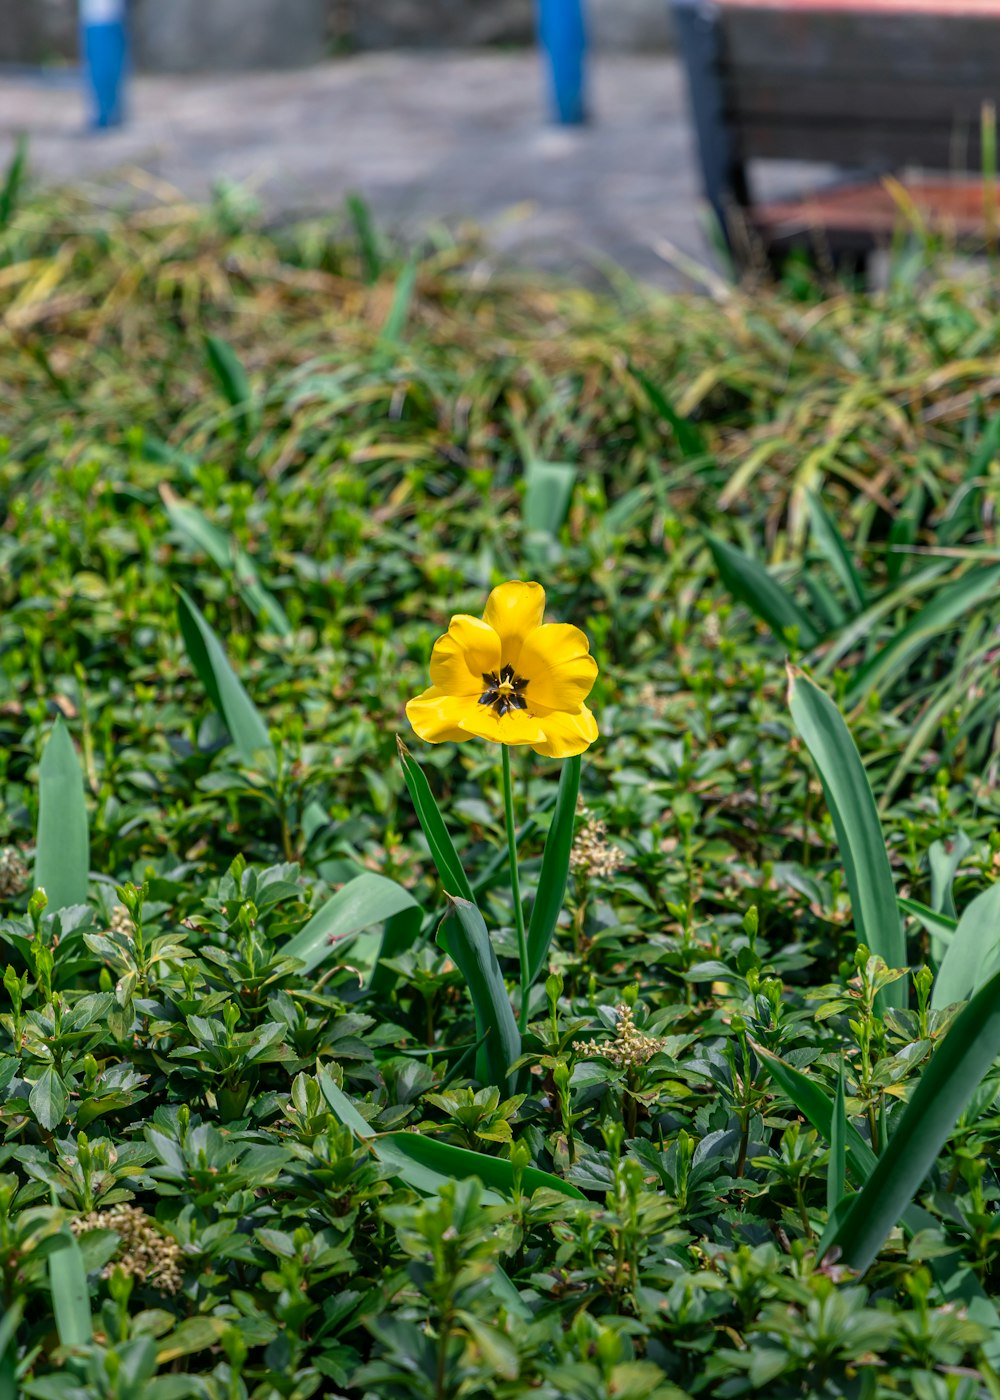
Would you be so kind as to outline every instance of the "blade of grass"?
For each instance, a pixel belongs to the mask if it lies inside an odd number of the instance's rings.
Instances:
[[[87,898],[90,855],[88,822],[82,769],[65,722],[61,716],[56,721],[45,745],[39,768],[39,808],[34,875],[35,888],[43,887],[48,897],[48,908],[53,911],[75,904],[84,904]]]
[[[984,1076],[990,1071],[1000,1050],[1000,971],[989,979],[957,1017],[923,1071],[907,1104],[897,1116],[888,1143],[868,1181],[856,1197],[834,1240],[845,1264],[864,1273],[874,1261],[883,1242],[933,1166],[950,1133]]]
[[[957,623],[971,608],[994,599],[1000,586],[1000,564],[972,569],[956,582],[943,588],[883,647],[876,651],[869,661],[856,673],[845,694],[845,705],[851,710],[864,701],[874,689],[884,693],[935,637]]]
[[[846,593],[853,613],[858,614],[868,605],[862,581],[848,546],[832,517],[828,513],[819,494],[811,491],[806,494],[814,542],[827,560]]]
[[[944,955],[934,981],[931,999],[931,1009],[940,1010],[959,1001],[968,999],[997,968],[996,961],[1000,946],[1000,883],[996,883],[973,899],[963,912]]]
[[[347,941],[362,931],[403,912],[416,910],[419,916],[419,906],[406,889],[395,881],[371,872],[365,872],[346,884],[319,909],[299,932],[283,946],[282,955],[299,959],[303,964],[303,974],[310,974],[331,954],[340,952]]]
[[[533,984],[545,963],[562,907],[567,883],[582,765],[582,757],[576,756],[563,762],[554,814],[546,837],[536,896],[532,907],[527,936],[529,976],[529,986]]]
[[[67,1229],[60,1237],[55,1247],[48,1257],[48,1273],[55,1320],[60,1343],[64,1347],[78,1347],[87,1345],[93,1338],[93,1327],[85,1265],[81,1248],[75,1236]]]
[[[196,605],[183,589],[178,589],[178,619],[188,656],[212,703],[226,725],[235,748],[246,765],[252,767],[262,754],[273,767],[276,758],[266,724],[234,671],[218,638]]]
[[[224,573],[231,574],[236,587],[250,611],[281,637],[288,637],[292,630],[287,618],[277,601],[262,584],[252,559],[237,543],[216,526],[199,510],[176,494],[168,484],[160,484],[160,495],[172,525],[199,549],[209,556]]]
[[[458,855],[425,775],[397,735],[397,746],[404,779],[444,888],[446,894],[460,898],[474,904],[472,891]]]
[[[872,791],[862,761],[844,719],[829,697],[797,668],[789,666],[788,700],[792,718],[817,767],[833,822],[850,893],[854,923],[858,939],[892,968],[906,967],[906,946],[886,847]],[[878,994],[882,1007],[904,1007],[906,1002],[906,979],[900,979]]]
[[[830,1150],[827,1173],[827,1195],[828,1213],[833,1214],[846,1192],[846,1150],[847,1120],[845,1098],[845,1075],[843,1058],[841,1058],[831,1118],[830,1139]]]
[[[554,541],[567,516],[576,480],[576,469],[572,464],[531,460],[525,463],[524,472],[525,488],[522,507],[522,522],[525,531],[544,534]]]
[[[706,539],[721,580],[730,592],[768,625],[779,639],[784,640],[794,631],[799,646],[809,649],[819,641],[819,635],[809,618],[787,592],[760,563],[712,533],[706,531]]]
[[[452,898],[450,911],[438,933],[438,943],[457,965],[465,980],[472,1001],[478,1039],[486,1036],[477,1058],[477,1076],[483,1084],[513,1088],[508,1069],[521,1055],[521,1039],[503,978],[484,920],[475,905],[463,899]]]

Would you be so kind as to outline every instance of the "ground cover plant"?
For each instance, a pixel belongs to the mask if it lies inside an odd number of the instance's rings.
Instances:
[[[407,259],[384,244],[359,205],[342,225],[267,232],[239,192],[224,190],[205,211],[157,201],[128,215],[81,196],[25,201],[12,178],[0,203],[3,536],[0,540],[0,1127],[0,1394],[46,1397],[729,1396],[973,1397],[998,1395],[998,939],[996,506],[1000,305],[987,276],[948,277],[922,257],[903,258],[878,296],[797,281],[695,301],[618,287],[611,296],[496,275],[480,248],[441,236]],[[404,709],[429,684],[432,647],[456,615],[482,616],[492,587],[512,579],[543,584],[549,620],[582,629],[595,662],[585,751],[565,754],[421,738]],[[487,706],[522,693],[501,660]]]

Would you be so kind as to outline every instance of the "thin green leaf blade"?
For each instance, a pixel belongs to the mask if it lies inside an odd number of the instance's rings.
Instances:
[[[466,982],[473,1005],[477,1040],[483,1040],[477,1058],[477,1075],[483,1083],[502,1087],[509,1084],[509,1068],[521,1055],[521,1039],[501,971],[483,918],[475,904],[463,899],[452,899],[449,916],[442,924],[437,941],[459,968]]]
[[[85,1266],[82,1251],[76,1238],[67,1229],[61,1237],[58,1248],[48,1255],[48,1273],[55,1320],[60,1343],[64,1347],[79,1347],[87,1345],[93,1338],[93,1328]]]
[[[35,887],[45,888],[51,911],[86,902],[90,859],[89,830],[82,769],[67,727],[61,715],[56,721],[45,745],[39,768],[39,808],[34,875]]]
[[[160,494],[169,519],[175,529],[211,559],[221,571],[232,576],[240,595],[252,613],[283,638],[291,635],[291,626],[281,606],[261,582],[253,560],[239,545],[195,507],[181,498],[168,484],[160,486]]]
[[[846,1193],[846,1152],[847,1122],[845,1092],[845,1075],[843,1059],[841,1058],[831,1118],[830,1149],[827,1172],[827,1202],[829,1214],[834,1212]]]
[[[545,535],[552,540],[556,539],[568,513],[576,478],[576,469],[572,464],[530,460],[525,464],[524,473],[525,488],[522,509],[522,522],[526,531]]]
[[[702,432],[696,424],[678,414],[661,389],[646,375],[640,371],[633,370],[638,381],[642,386],[651,405],[672,430],[677,445],[684,458],[708,456],[708,447]]]
[[[211,701],[225,723],[237,752],[246,766],[252,766],[262,754],[273,765],[275,756],[266,724],[232,667],[220,641],[196,605],[183,589],[178,589],[178,620],[189,658]]]
[[[857,672],[845,696],[845,704],[852,709],[864,701],[873,690],[885,691],[937,635],[954,625],[972,608],[995,598],[1000,584],[1000,564],[972,569],[956,582],[942,589],[884,646],[879,648],[868,662]]]
[[[973,899],[963,912],[948,945],[934,981],[930,1007],[936,1011],[968,998],[996,969],[996,961],[1000,948],[1000,883],[996,883]]]
[[[861,578],[847,544],[833,519],[828,512],[820,496],[814,492],[808,492],[807,499],[813,538],[818,548],[827,560],[846,593],[853,613],[860,614],[868,604]]]
[[[374,1142],[376,1155],[395,1170],[403,1180],[421,1190],[434,1193],[447,1181],[477,1177],[487,1188],[508,1199],[514,1194],[514,1169],[510,1160],[451,1145],[413,1132],[397,1132],[379,1136]],[[557,1176],[529,1166],[523,1169],[522,1190],[529,1195],[539,1189],[550,1189],[576,1201],[585,1199],[579,1189]]]
[[[245,410],[252,400],[252,391],[249,379],[242,363],[232,346],[220,337],[206,334],[203,340],[207,364],[224,399],[234,409]]]
[[[460,860],[423,770],[397,736],[397,745],[405,783],[410,794],[419,821],[427,841],[446,894],[474,903],[474,897]]]
[[[794,723],[814,761],[823,786],[847,880],[858,939],[891,968],[905,967],[907,960],[904,933],[897,905],[893,879],[874,797],[857,748],[841,714],[829,697],[797,668],[789,667],[789,706]],[[880,1005],[901,1008],[906,1004],[906,981],[902,978],[879,993]]]
[[[706,539],[721,580],[730,592],[768,625],[777,637],[783,640],[794,630],[799,645],[807,649],[816,645],[820,636],[809,618],[788,593],[759,562],[710,532],[706,532]]]
[[[865,1273],[904,1209],[918,1191],[964,1109],[1000,1052],[1000,971],[988,980],[958,1016],[922,1073],[869,1180],[859,1193],[833,1241],[840,1249],[844,1264]]]
[[[396,882],[373,872],[365,872],[347,883],[324,904],[282,949],[283,955],[299,959],[304,964],[303,973],[310,973],[332,954],[340,952],[347,941],[363,930],[384,922],[404,911],[419,910],[419,906],[407,890]]]
[[[531,913],[527,935],[529,982],[533,984],[545,963],[563,904],[568,876],[582,766],[582,756],[575,756],[563,762],[554,813],[545,842],[537,892]]]

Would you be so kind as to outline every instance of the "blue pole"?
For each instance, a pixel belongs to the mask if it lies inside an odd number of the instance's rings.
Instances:
[[[80,0],[80,49],[90,96],[90,124],[96,130],[121,125],[124,118],[124,99],[127,62],[126,0]]]
[[[582,0],[537,0],[537,8],[539,37],[547,59],[552,107],[555,120],[562,124],[580,124],[587,120],[585,81],[586,33]]]

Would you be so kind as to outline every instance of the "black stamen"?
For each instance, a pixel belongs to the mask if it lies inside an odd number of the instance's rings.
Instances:
[[[492,708],[499,718],[513,711],[527,709],[527,703],[522,694],[528,683],[527,679],[516,675],[513,667],[509,663],[500,669],[499,677],[495,672],[481,673],[485,688],[477,704]]]
[[[499,691],[495,689],[489,689],[480,698],[478,703],[481,705],[495,705],[499,699]]]

